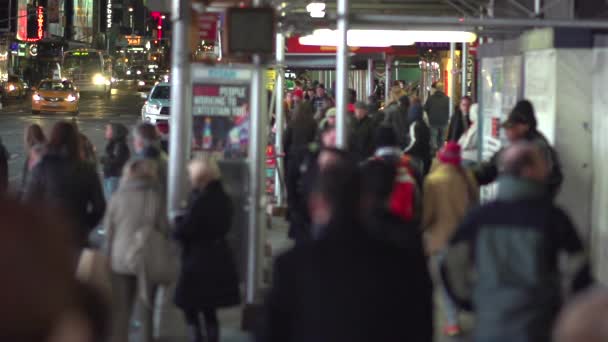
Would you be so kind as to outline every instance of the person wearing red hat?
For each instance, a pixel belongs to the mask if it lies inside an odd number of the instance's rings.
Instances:
[[[478,186],[472,173],[465,171],[461,166],[462,161],[461,148],[456,142],[447,142],[437,154],[437,161],[424,182],[423,190],[422,227],[424,231],[425,248],[432,260],[432,270],[435,281],[439,284],[438,266],[448,242],[454,231],[469,209],[478,202]],[[444,333],[449,336],[459,335],[461,331],[458,321],[458,313],[455,305],[451,303],[442,286],[436,286],[441,292],[445,317]]]

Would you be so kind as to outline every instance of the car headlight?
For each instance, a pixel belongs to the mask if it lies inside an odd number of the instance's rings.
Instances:
[[[102,85],[106,84],[107,81],[105,77],[101,74],[95,74],[92,80],[95,85]]]
[[[12,84],[11,83],[8,87],[8,90],[12,92],[13,91],[17,88]]]
[[[69,94],[66,99],[66,101],[71,102],[72,102],[76,101],[76,97],[72,94]]]
[[[33,94],[32,99],[35,101],[40,101],[41,99],[42,98],[38,95],[40,94]]]
[[[138,69],[136,72],[137,75],[140,75],[141,73],[140,69],[139,71]]]
[[[131,75],[131,71],[129,70],[127,70],[126,73],[126,75]]]
[[[151,104],[147,104],[147,112],[151,114],[160,114],[161,106],[159,105]]]
[[[144,86],[145,84],[145,82],[143,81],[139,81],[138,84],[140,86]]]

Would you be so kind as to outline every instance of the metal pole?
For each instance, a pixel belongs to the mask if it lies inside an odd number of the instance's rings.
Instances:
[[[541,15],[541,0],[535,0],[534,3],[534,14],[538,19]]]
[[[389,103],[390,99],[391,87],[392,62],[392,58],[386,54],[385,59],[385,106]]]
[[[372,94],[374,90],[374,60],[370,58],[370,59],[367,60],[367,94],[368,96],[372,95]]]
[[[177,0],[172,2],[172,23],[173,27],[172,44],[172,60],[171,97],[172,107],[170,145],[168,183],[168,216],[172,220],[181,213],[186,206],[189,187],[186,166],[190,156],[190,151],[192,119],[190,105],[192,101],[190,62],[190,47],[189,36],[191,0]]]
[[[282,183],[280,177],[284,170],[283,147],[283,137],[284,119],[285,115],[284,110],[284,94],[285,72],[284,68],[285,58],[285,36],[280,32],[276,34],[276,67],[277,77],[275,86],[276,92],[276,121],[275,150],[277,156],[276,163],[276,168],[280,171],[275,173],[275,194],[277,206],[283,206],[283,194]]]
[[[461,96],[467,96],[467,72],[468,50],[468,46],[466,42],[462,42],[462,56],[461,69],[462,79],[461,77],[462,82],[461,87],[462,91],[461,92]]]
[[[449,98],[449,117],[451,118],[454,112],[455,82],[455,75],[456,77],[455,68],[455,43],[451,42],[450,45],[450,59],[452,66],[451,72],[448,76],[450,77],[448,86]]]
[[[337,112],[336,125],[336,139],[337,147],[345,149],[347,146],[346,126],[347,104],[347,88],[348,82],[349,60],[347,40],[348,22],[348,4],[349,0],[337,0],[337,34],[338,36],[336,62],[336,108]]]

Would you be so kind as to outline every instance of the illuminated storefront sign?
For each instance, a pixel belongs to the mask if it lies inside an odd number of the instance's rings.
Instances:
[[[108,29],[112,27],[112,2],[111,0],[107,0],[106,15],[106,28],[108,28]]]
[[[38,40],[39,40],[43,38],[44,20],[44,9],[42,6],[38,6],[37,11],[37,21],[38,27],[37,31],[38,35]]]
[[[128,45],[141,45],[141,36],[125,36],[125,38],[127,41]]]

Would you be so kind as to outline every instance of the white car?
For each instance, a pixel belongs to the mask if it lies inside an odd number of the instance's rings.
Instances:
[[[142,120],[156,125],[157,123],[162,122],[168,123],[170,115],[170,84],[162,82],[154,86],[147,97],[141,110]]]

